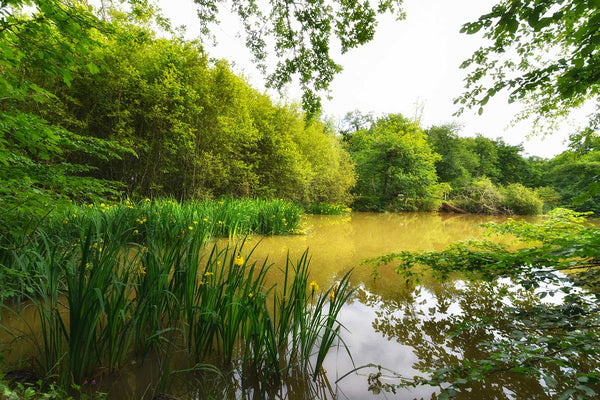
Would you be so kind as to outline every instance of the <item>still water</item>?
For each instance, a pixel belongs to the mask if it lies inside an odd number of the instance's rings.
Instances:
[[[270,278],[274,284],[282,277],[276,266],[284,266],[287,255],[296,260],[307,248],[311,256],[311,281],[315,279],[321,287],[326,287],[352,269],[352,283],[358,290],[341,312],[342,338],[352,357],[341,344],[329,353],[324,366],[326,374],[319,383],[289,382],[274,397],[291,400],[317,398],[328,399],[433,399],[439,391],[426,385],[410,389],[399,389],[394,393],[369,390],[369,374],[379,371],[376,367],[363,367],[369,364],[381,366],[381,383],[396,384],[399,379],[422,375],[424,371],[469,358],[483,357],[475,344],[490,337],[490,332],[476,329],[451,337],[450,333],[462,317],[472,315],[502,319],[504,305],[497,297],[491,288],[482,283],[466,283],[457,276],[442,283],[433,278],[425,278],[419,283],[407,282],[395,273],[393,264],[380,267],[378,279],[374,279],[372,266],[362,263],[364,259],[402,250],[442,250],[451,243],[471,238],[483,238],[485,230],[477,224],[493,221],[504,221],[505,217],[419,213],[388,214],[354,213],[347,216],[307,216],[304,222],[307,234],[294,236],[252,237],[246,239],[245,256],[256,245],[249,260],[261,262],[265,259],[274,264]],[[473,385],[458,398],[466,399],[545,399],[540,382],[504,372],[483,383]],[[102,389],[108,391],[108,399],[130,399],[144,397],[162,367],[161,361],[150,360],[120,373],[116,380],[110,380]],[[180,399],[231,398],[264,398],[264,394],[242,392],[239,388],[211,390],[211,385],[222,385],[218,379],[196,384],[204,387],[194,389],[189,375],[177,374],[171,382],[165,383],[165,391],[177,394]],[[217,244],[222,247],[227,242],[222,240]]]
[[[349,399],[435,399],[436,389],[428,386],[397,390],[396,393],[376,393],[369,389],[368,376],[378,371],[377,367],[361,368],[355,373],[347,373],[356,368],[371,364],[383,366],[380,382],[393,384],[399,382],[399,377],[408,378],[423,374],[420,370],[442,367],[446,363],[456,362],[467,357],[483,357],[474,344],[489,337],[487,332],[473,331],[448,339],[458,317],[473,314],[502,318],[504,304],[496,299],[492,289],[481,283],[466,283],[458,278],[440,282],[433,278],[425,278],[417,285],[407,282],[395,273],[393,265],[380,266],[378,279],[374,279],[372,266],[362,263],[364,259],[402,250],[442,250],[452,243],[471,238],[484,238],[485,229],[478,225],[490,221],[500,222],[507,218],[485,216],[413,213],[393,214],[353,213],[349,216],[308,216],[305,222],[306,234],[301,236],[257,237],[251,238],[249,245],[257,244],[253,256],[260,260],[266,257],[276,265],[284,265],[288,252],[293,260],[308,248],[311,255],[311,280],[315,280],[323,287],[338,279],[352,268],[352,282],[359,289],[341,312],[340,320],[344,327],[342,337],[351,354],[351,360],[342,345],[331,351],[326,361],[327,381],[319,390],[312,388],[287,392],[283,397],[290,399],[302,399],[311,397]],[[484,384],[476,384],[458,398],[466,399],[546,399],[538,382],[526,379],[517,374],[498,374]]]

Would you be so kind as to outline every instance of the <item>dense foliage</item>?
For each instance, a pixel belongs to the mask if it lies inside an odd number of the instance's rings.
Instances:
[[[52,90],[42,82],[32,79],[31,71],[60,80],[66,85],[71,85],[73,72],[78,69],[87,69],[91,73],[97,71],[97,66],[77,56],[88,54],[97,37],[107,31],[107,26],[97,19],[88,9],[79,3],[65,4],[60,1],[32,1],[38,12],[28,15],[22,13],[23,1],[3,1],[0,13],[0,131],[0,196],[3,206],[18,207],[22,210],[34,213],[51,203],[56,207],[73,197],[87,199],[114,193],[118,186],[114,183],[89,178],[87,173],[93,168],[88,160],[118,158],[128,150],[114,142],[78,135],[57,124],[51,124],[38,113],[30,110],[46,107],[55,100]]]
[[[210,62],[198,43],[159,38],[150,29],[141,27],[154,15],[148,10],[138,16],[109,9],[110,22],[100,20],[83,7],[40,2],[34,14],[19,14],[21,4],[17,2],[2,15],[7,28],[2,31],[3,57],[2,135],[2,199],[23,211],[25,199],[33,197],[38,208],[57,198],[88,201],[118,194],[121,188],[131,195],[152,197],[168,195],[181,199],[226,195],[283,197],[301,202],[347,202],[355,178],[352,164],[327,125],[316,119],[306,123],[305,115],[295,105],[277,105],[233,73],[224,61]],[[60,21],[66,18],[80,25],[63,27]]]
[[[355,189],[357,206],[362,209],[377,210],[393,209],[399,211],[409,211],[435,209],[434,200],[436,196],[437,180],[434,163],[440,157],[432,151],[423,132],[416,123],[409,121],[401,115],[397,114],[379,118],[368,127],[346,134],[348,148],[356,165],[358,176],[357,184]]]
[[[268,276],[271,265],[265,260],[253,260],[252,251],[239,244],[208,247],[206,240],[221,236],[254,233],[288,233],[298,228],[299,207],[284,201],[224,201],[181,204],[173,201],[130,203],[89,205],[58,219],[50,219],[29,234],[6,235],[0,238],[0,273],[3,283],[1,295],[3,314],[14,313],[23,323],[4,327],[10,334],[31,340],[37,352],[33,363],[41,377],[53,377],[64,387],[73,382],[79,384],[97,377],[101,370],[113,372],[130,363],[133,354],[141,359],[150,355],[166,366],[160,373],[168,375],[171,355],[176,351],[184,351],[188,358],[184,368],[193,368],[199,361],[217,364],[225,374],[236,371],[246,377],[263,376],[256,389],[265,392],[279,387],[282,377],[294,374],[315,378],[320,374],[323,361],[339,332],[337,314],[352,292],[348,285],[349,272],[338,283],[319,291],[317,283],[309,284],[309,253],[280,267],[285,276],[280,287],[270,283]],[[19,304],[25,304],[38,323],[33,324]],[[156,391],[163,376],[150,389]]]

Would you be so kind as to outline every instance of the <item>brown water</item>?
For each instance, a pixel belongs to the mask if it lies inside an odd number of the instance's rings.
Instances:
[[[385,383],[399,383],[398,376],[409,377],[422,374],[419,370],[441,367],[445,363],[459,360],[465,357],[483,356],[475,347],[476,343],[486,338],[486,332],[475,331],[448,341],[447,337],[457,316],[484,313],[501,319],[504,304],[494,301],[487,287],[469,283],[470,290],[463,291],[465,283],[459,280],[443,282],[427,277],[418,285],[408,284],[395,273],[393,264],[379,268],[379,279],[374,279],[372,266],[362,263],[363,259],[404,250],[442,250],[451,243],[472,238],[483,238],[485,230],[477,224],[494,221],[504,221],[506,217],[414,213],[392,214],[354,213],[350,216],[309,216],[306,220],[306,236],[251,237],[250,244],[258,244],[253,255],[260,260],[267,258],[276,265],[284,265],[288,251],[293,260],[308,248],[311,255],[311,277],[324,287],[353,268],[352,283],[360,288],[342,311],[340,318],[345,330],[342,336],[352,355],[352,361],[342,346],[332,350],[325,363],[328,383],[320,386],[321,392],[311,386],[290,390],[283,396],[289,399],[322,398],[358,399],[381,398],[410,399],[431,398],[437,391],[431,387],[422,387],[377,395],[368,389],[368,374],[378,371],[374,368],[365,368],[339,379],[355,368],[373,363],[386,368],[381,381]],[[462,399],[499,399],[546,398],[539,383],[514,374],[499,374],[483,384],[474,384]]]
[[[345,328],[342,336],[352,356],[352,361],[342,346],[332,349],[325,362],[326,375],[320,383],[313,384],[301,379],[287,384],[277,396],[291,400],[317,398],[361,399],[378,398],[410,399],[431,398],[436,392],[436,388],[424,387],[377,395],[368,390],[368,374],[377,370],[365,367],[338,380],[356,367],[374,363],[386,368],[381,380],[385,383],[398,383],[397,374],[408,378],[422,373],[418,370],[440,367],[445,363],[480,355],[474,344],[489,336],[488,332],[475,330],[451,339],[447,337],[458,316],[474,314],[502,318],[503,304],[495,300],[484,284],[469,284],[469,291],[459,290],[467,284],[459,280],[439,282],[432,278],[426,279],[418,285],[406,282],[393,272],[393,265],[381,267],[379,279],[373,279],[371,266],[360,263],[366,258],[404,250],[440,250],[457,241],[483,236],[484,229],[476,224],[493,221],[503,221],[504,217],[415,213],[393,214],[353,213],[349,216],[308,216],[305,221],[306,235],[249,238],[245,250],[257,245],[251,258],[259,261],[266,258],[277,266],[283,266],[288,252],[294,260],[308,248],[312,257],[310,278],[325,287],[353,268],[352,283],[359,288],[339,316]],[[471,387],[462,399],[545,399],[539,382],[508,374],[498,374],[490,380]],[[113,399],[139,398],[150,386],[165,361],[149,359],[142,365],[132,365],[131,371],[122,371],[117,381],[112,382],[108,398]],[[259,393],[243,390],[231,383],[231,391],[210,387],[223,385],[218,378],[212,383],[204,380],[201,390],[190,393],[190,375],[180,374],[167,391],[180,393],[183,398],[203,399],[212,393],[213,398],[227,397],[234,398],[264,398]],[[276,282],[280,275],[275,271],[270,278]]]

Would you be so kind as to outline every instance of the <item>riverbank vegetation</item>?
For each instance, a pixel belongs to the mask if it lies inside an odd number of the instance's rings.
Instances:
[[[278,388],[284,377],[300,374],[308,379],[316,379],[328,350],[334,345],[339,332],[338,313],[352,292],[348,273],[331,286],[319,289],[318,283],[309,281],[309,257],[306,253],[296,261],[290,259],[281,267],[284,277],[280,286],[269,284],[268,275],[272,267],[267,260],[253,260],[252,253],[244,244],[206,247],[208,239],[230,235],[254,233],[286,234],[297,228],[299,209],[286,202],[234,201],[178,204],[174,201],[133,203],[128,201],[113,205],[85,206],[58,219],[50,218],[30,233],[1,237],[2,314],[34,315],[32,320],[24,316],[20,325],[4,327],[16,338],[32,341],[35,352],[29,364],[41,377],[51,377],[63,387],[101,379],[102,374],[115,372],[135,359],[141,360],[150,355],[159,359],[168,375],[172,354],[186,355],[188,362],[181,369],[209,363],[230,374],[235,372],[247,380],[256,377],[255,389],[265,393]]]
[[[454,125],[426,127],[397,113],[374,117],[358,113],[350,114],[341,128],[315,111],[318,100],[308,86],[324,89],[339,67],[331,61],[312,75],[318,62],[309,57],[292,65],[280,65],[271,82],[280,87],[295,72],[303,72],[304,105],[277,103],[234,73],[226,61],[212,59],[199,42],[187,41],[147,2],[131,1],[132,9],[105,8],[100,12],[79,1],[42,0],[31,2],[13,0],[0,11],[0,271],[2,312],[34,311],[41,325],[40,337],[33,337],[37,351],[32,359],[41,375],[55,379],[64,387],[94,379],[100,371],[117,371],[130,359],[151,354],[166,365],[174,351],[187,354],[190,370],[207,363],[251,380],[262,395],[280,384],[284,377],[313,381],[322,371],[323,359],[339,334],[338,313],[352,292],[347,274],[322,291],[308,277],[308,254],[280,266],[285,276],[282,287],[269,286],[267,276],[272,267],[264,260],[254,260],[246,244],[206,248],[208,239],[254,234],[299,234],[301,209],[328,214],[346,213],[353,209],[375,211],[434,211],[444,202],[469,213],[537,214],[562,204],[580,211],[600,211],[598,178],[600,148],[594,128],[583,136],[574,136],[569,150],[550,160],[522,156],[522,147],[481,136],[462,138]],[[409,273],[413,265],[427,265],[437,272],[476,272],[488,280],[509,277],[524,288],[540,287],[539,298],[565,293],[560,303],[527,308],[511,305],[514,324],[493,330],[502,340],[491,343],[491,359],[451,366],[418,383],[442,384],[448,397],[464,384],[501,369],[530,373],[543,379],[551,393],[590,395],[598,381],[597,371],[581,369],[575,360],[585,356],[597,361],[597,229],[582,226],[578,214],[551,214],[550,224],[539,227],[513,222],[494,229],[542,243],[516,251],[486,242],[458,245],[442,253],[392,255],[380,260],[401,260],[399,271]],[[349,32],[340,27],[344,50],[371,39],[375,12],[368,7],[355,15],[344,5],[341,13],[354,22],[365,18],[369,23]],[[310,44],[325,49],[317,34],[328,24],[317,24],[320,28],[299,36],[316,40]],[[289,32],[278,31],[281,46],[290,46]],[[394,8],[391,2],[382,2],[380,12]],[[584,58],[575,58],[573,66],[581,69]],[[29,325],[14,336],[34,332]],[[256,56],[262,45],[254,41]]]
[[[594,181],[598,150],[592,141],[582,148],[575,139],[571,150],[551,160],[522,157],[522,147],[479,136],[472,138],[460,137],[456,126],[423,127],[399,114],[384,115],[377,118],[359,113],[349,114],[340,128],[318,115],[309,117],[295,104],[278,104],[234,74],[225,60],[213,61],[198,42],[186,41],[151,8],[136,8],[136,14],[106,8],[103,20],[84,7],[65,8],[57,4],[39,10],[44,15],[54,7],[58,9],[41,19],[16,12],[4,15],[6,24],[21,28],[2,31],[2,79],[2,132],[0,173],[3,183],[0,193],[3,209],[43,215],[51,204],[53,209],[68,208],[69,201],[84,202],[114,201],[125,196],[136,199],[170,197],[180,200],[225,197],[286,198],[310,208],[312,204],[344,204],[357,210],[434,211],[446,201],[469,212],[534,214],[555,206],[571,206],[581,186]],[[596,199],[590,197],[576,206],[579,211],[596,210]],[[160,36],[149,27],[153,20],[161,29]],[[57,43],[64,49],[56,52]]]

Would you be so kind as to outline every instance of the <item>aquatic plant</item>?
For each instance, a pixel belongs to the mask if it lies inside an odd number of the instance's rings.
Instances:
[[[176,204],[165,203],[161,213],[153,214],[146,208],[143,215],[128,206],[99,206],[101,211],[75,217],[80,228],[77,239],[69,228],[63,238],[39,231],[17,249],[3,251],[2,269],[14,268],[23,272],[20,299],[38,314],[41,322],[41,336],[38,342],[35,327],[29,326],[30,333],[38,348],[40,369],[45,376],[55,376],[64,385],[71,382],[80,383],[102,371],[118,371],[133,354],[141,357],[153,351],[166,357],[175,349],[187,349],[193,362],[212,362],[225,369],[241,368],[242,374],[270,377],[274,385],[292,370],[302,370],[317,376],[326,353],[338,336],[337,316],[352,290],[348,287],[349,273],[337,284],[322,292],[309,283],[307,252],[295,263],[288,258],[284,271],[285,278],[281,288],[269,285],[268,274],[272,266],[265,260],[259,263],[252,261],[253,248],[246,252],[243,241],[233,246],[205,248],[208,234],[193,235],[194,229],[184,230],[179,234],[159,236],[154,225],[161,226],[160,218],[170,212],[186,213]],[[284,203],[277,203],[271,207],[258,208],[267,215],[279,215],[283,224],[286,213],[296,212]],[[132,220],[147,229],[144,240],[136,243],[134,231],[128,225]],[[4,306],[18,314],[20,309]]]
[[[181,203],[171,199],[162,199],[154,201],[147,199],[134,203],[128,199],[114,204],[90,204],[74,208],[66,212],[50,217],[43,227],[47,231],[60,237],[76,237],[91,221],[100,226],[100,230],[112,237],[121,236],[124,231],[128,231],[128,240],[137,243],[143,243],[166,238],[173,240],[182,236],[193,237],[202,242],[212,237],[230,237],[252,233],[259,234],[282,235],[295,233],[299,227],[302,211],[300,206],[286,200],[238,199],[225,198],[218,200],[201,200]]]
[[[310,214],[336,215],[348,214],[352,211],[351,208],[341,203],[313,203],[307,207],[306,211]]]

